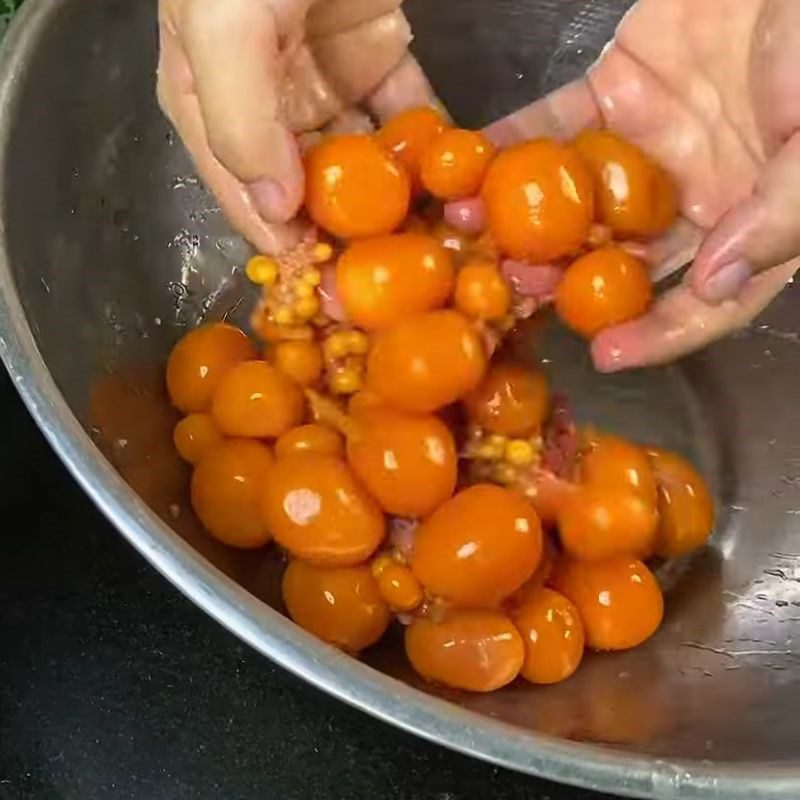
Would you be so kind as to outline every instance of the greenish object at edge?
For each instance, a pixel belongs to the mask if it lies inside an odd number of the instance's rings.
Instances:
[[[0,0],[0,35],[4,32],[12,16],[21,4],[23,0]]]

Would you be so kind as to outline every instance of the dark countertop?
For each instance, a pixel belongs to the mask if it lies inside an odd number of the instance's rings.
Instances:
[[[191,604],[145,562],[97,512],[51,452],[0,367],[0,412],[7,429],[0,453],[0,675],[0,800],[119,800],[361,800],[386,799],[603,800],[602,796],[524,777],[449,752],[382,724],[310,688],[245,646]],[[10,524],[17,515],[25,522]]]

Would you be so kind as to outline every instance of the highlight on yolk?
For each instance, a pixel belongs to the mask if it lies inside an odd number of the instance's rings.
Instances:
[[[249,319],[258,344],[228,323],[206,324],[182,338],[169,355],[165,378],[173,410],[161,403],[157,421],[110,437],[119,414],[96,414],[104,441],[116,442],[125,477],[165,505],[176,501],[187,472],[174,453],[192,466],[190,504],[209,535],[233,548],[257,549],[275,540],[275,553],[287,561],[281,588],[286,612],[300,627],[353,656],[377,643],[395,621],[412,668],[424,679],[454,690],[492,693],[519,678],[541,686],[567,681],[581,665],[585,650],[620,651],[639,646],[656,633],[664,615],[663,591],[644,560],[683,557],[707,543],[716,514],[709,488],[696,468],[675,453],[646,448],[589,427],[578,429],[565,400],[553,396],[543,366],[513,359],[522,335],[541,334],[543,299],[551,299],[562,322],[585,339],[638,318],[649,310],[654,292],[647,265],[631,253],[671,227],[679,211],[676,186],[642,150],[608,130],[587,130],[570,143],[540,138],[499,151],[483,133],[456,128],[433,107],[420,107],[400,114],[373,134],[324,135],[304,152],[306,234],[294,249],[251,257],[244,270],[258,296]],[[614,661],[601,658],[572,687],[584,712],[551,726],[550,692],[540,693],[537,726],[568,738],[627,744],[652,738],[652,726],[632,725],[625,686],[607,680]],[[135,393],[159,399],[159,375],[151,391]],[[156,447],[133,446],[144,437]]]
[[[253,345],[243,332],[237,328],[223,323],[212,323],[193,330],[180,340],[170,354],[166,372],[167,387],[171,403],[183,413],[202,412],[210,410],[213,393],[222,377],[233,367],[244,361],[256,358],[257,354]]]
[[[649,558],[654,552],[658,515],[655,505],[625,487],[588,485],[580,488],[560,512],[558,519],[560,539],[566,553],[575,559],[596,561],[619,555],[625,555],[641,558]]]
[[[275,445],[275,455],[279,459],[300,453],[309,453],[332,456],[342,456],[344,452],[344,441],[342,436],[335,430],[323,424],[313,423],[294,428],[283,434],[277,441]]]
[[[562,321],[577,333],[587,338],[592,338],[606,328],[637,318],[646,312],[652,300],[653,288],[646,266],[642,262],[619,247],[609,246],[594,251],[575,261],[567,270],[556,291],[555,309]]]
[[[435,197],[448,202],[473,197],[479,193],[485,176],[497,151],[496,147],[480,132],[454,128],[446,130],[433,139],[425,150],[421,164],[421,178],[423,186]]]
[[[352,566],[366,561],[379,547],[385,535],[385,520],[380,508],[357,480],[347,464],[336,457],[308,453],[287,456],[281,459],[270,473],[262,498],[262,515],[267,528],[272,531],[277,542],[296,557],[320,566]]]
[[[435,411],[458,400],[477,386],[486,371],[487,359],[484,345],[476,331],[462,315],[450,310],[440,310],[410,317],[389,330],[381,332],[375,339],[367,364],[367,385],[390,404],[400,409],[423,413]]]
[[[467,317],[489,322],[501,321],[509,312],[511,303],[511,289],[495,263],[484,261],[472,261],[463,266],[459,271],[456,286],[454,301],[456,308]]]
[[[377,582],[368,566],[321,568],[295,559],[287,566],[282,585],[283,599],[290,617],[298,625],[326,642],[352,653],[357,653],[376,643],[384,634],[390,622],[390,611],[379,592]]]
[[[525,659],[521,672],[525,679],[535,684],[552,684],[564,681],[575,673],[583,659],[585,643],[583,625],[578,610],[572,602],[562,595],[550,589],[541,588],[530,593],[513,615],[514,623],[522,636],[525,647]]]
[[[260,548],[271,540],[268,526],[264,524],[261,512],[261,497],[274,459],[268,447],[258,442],[245,440],[229,440],[211,449],[201,460],[194,471],[191,483],[191,502],[194,510],[206,530],[219,540],[231,546],[244,549]]]
[[[492,365],[481,384],[465,398],[464,403],[470,421],[492,433],[505,436],[520,437],[529,435],[539,431],[550,410],[550,392],[547,379],[541,371],[524,367],[514,362],[499,362]]]
[[[389,236],[372,238],[354,242],[339,259],[337,270],[337,286],[339,295],[349,320],[365,330],[376,330],[392,326],[414,314],[431,310],[443,306],[453,291],[455,272],[451,255],[440,243],[430,236],[408,233]]]
[[[677,454],[652,448],[648,453],[654,468],[658,487],[658,504],[660,519],[655,552],[664,558],[673,558],[685,555],[705,545],[711,535],[714,525],[714,503],[705,481],[696,469],[688,462]]]
[[[183,460],[195,466],[207,452],[225,439],[210,414],[189,414],[176,425],[173,435],[173,442],[178,453]]]
[[[396,563],[391,558],[385,557],[373,563],[372,570],[377,579],[380,593],[387,604],[395,611],[399,613],[408,613],[418,608],[424,600],[424,593],[421,585],[407,566]]]
[[[348,438],[347,449],[349,463],[361,482],[387,513],[410,518],[424,517],[430,514],[452,495],[456,485],[458,460],[454,437],[446,425],[435,416],[409,414],[386,408],[364,409],[358,414],[353,434]]]
[[[304,412],[304,395],[297,385],[274,367],[264,361],[250,361],[242,363],[228,371],[219,384],[214,394],[212,406],[212,413],[219,428],[227,435],[237,437],[268,438],[277,437],[299,424]]]
[[[342,239],[350,239],[389,234],[401,226],[409,211],[411,192],[411,181],[405,168],[380,146],[373,137],[365,135],[342,135],[327,138],[311,148],[306,157],[306,208],[312,220],[327,232]]]
[[[376,139],[380,145],[388,150],[406,169],[416,189],[421,188],[420,170],[423,155],[432,141],[449,126],[442,114],[432,107],[425,106],[409,110],[391,118],[376,134]]]
[[[482,191],[489,229],[499,249],[511,258],[536,264],[547,263],[576,253],[587,239],[594,217],[594,187],[591,173],[576,151],[567,146],[548,139],[537,139],[510,148],[500,153],[490,167]]]
[[[629,489],[638,495],[645,501],[653,506],[657,505],[657,489],[653,468],[645,450],[619,437],[603,434],[595,436],[594,444],[581,460],[580,467],[582,481],[589,485]]]
[[[417,619],[406,629],[405,638],[406,654],[415,671],[429,681],[447,687],[476,692],[491,692],[509,684],[519,675],[525,656],[525,651],[521,636],[509,618],[500,613],[485,611],[461,611],[451,611],[444,620],[436,622],[429,619]]]
[[[572,144],[592,171],[595,180],[598,221],[608,226],[620,238],[652,238],[664,233],[676,221],[678,210],[678,199],[675,185],[665,171],[651,160],[637,147],[610,130],[589,130],[579,135]]]
[[[322,376],[324,365],[323,355],[320,347],[316,342],[298,340],[280,342],[274,348],[274,362],[277,369],[301,387],[307,387],[316,384]]]
[[[637,647],[651,637],[658,629],[663,618],[664,605],[661,590],[652,572],[639,560],[621,556],[597,562],[581,562],[564,559],[558,564],[551,579],[551,586],[574,603],[583,621],[587,644],[590,648],[601,651],[619,651]]]
[[[518,494],[494,485],[478,485],[463,490],[423,521],[416,532],[411,564],[413,572],[430,593],[460,606],[483,608],[495,607],[518,589],[533,575],[541,560],[543,547],[541,525],[532,507]]]

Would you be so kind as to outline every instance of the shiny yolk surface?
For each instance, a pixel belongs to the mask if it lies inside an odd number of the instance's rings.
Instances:
[[[417,530],[412,558],[412,568],[415,575],[430,592],[456,604],[469,607],[494,607],[522,586],[534,573],[542,557],[542,536],[540,523],[532,507],[516,494],[497,486],[477,485],[462,491],[426,519]]]
[[[309,453],[289,456],[281,459],[270,473],[262,498],[263,521],[279,543],[295,557],[322,566],[352,566],[366,561],[377,549],[384,537],[385,521],[380,508],[359,483],[346,463],[335,457]]]
[[[435,416],[404,413],[385,408],[360,411],[357,417],[354,435],[349,437],[347,447],[348,459],[356,475],[386,512],[405,517],[426,517],[451,497],[456,486],[458,462],[455,442],[452,434],[445,424]]]

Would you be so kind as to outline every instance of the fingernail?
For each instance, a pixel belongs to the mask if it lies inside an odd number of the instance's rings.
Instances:
[[[745,260],[737,260],[724,265],[707,279],[698,292],[702,299],[710,303],[718,304],[738,296],[746,283],[753,276],[753,270]]]
[[[268,222],[279,223],[288,221],[286,192],[280,184],[272,180],[263,180],[249,185],[248,190],[255,206],[261,216]]]
[[[604,347],[592,347],[592,353],[594,365],[598,372],[606,374],[612,374],[623,370],[626,366],[623,360],[623,351],[617,347],[605,345]]]

